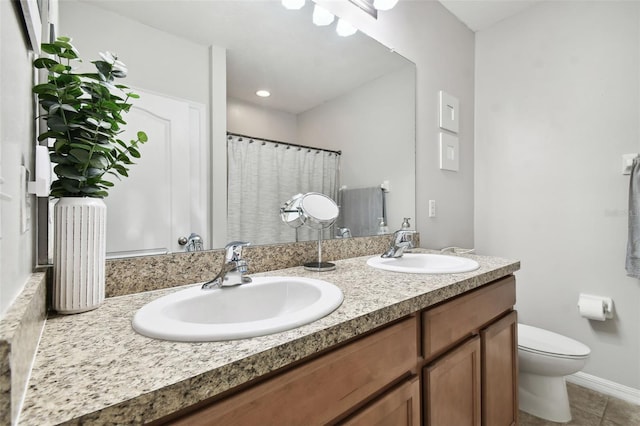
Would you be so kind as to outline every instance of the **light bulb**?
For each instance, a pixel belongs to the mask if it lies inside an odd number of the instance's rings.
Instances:
[[[334,15],[323,8],[316,4],[314,7],[313,16],[312,20],[315,25],[319,26],[323,26],[330,25],[334,20]]]
[[[269,91],[267,90],[258,90],[257,92],[256,90],[256,95],[260,97],[269,97],[271,95]]]
[[[398,0],[374,0],[373,3],[374,8],[378,10],[384,11],[392,9],[396,4],[397,4]]]
[[[292,10],[296,10],[301,9],[304,5],[305,4],[305,0],[282,0],[282,5],[287,9]]]
[[[358,30],[349,23],[343,19],[342,18],[338,20],[336,31],[340,36],[345,37],[350,36],[356,33],[357,31]]]

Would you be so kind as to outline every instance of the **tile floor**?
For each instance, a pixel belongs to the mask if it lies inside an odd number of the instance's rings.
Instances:
[[[574,384],[568,383],[568,390],[572,413],[572,421],[568,423],[557,423],[544,420],[520,411],[519,420],[520,426],[556,426],[561,424],[565,425],[584,426],[640,426],[640,406],[629,403],[594,391]]]

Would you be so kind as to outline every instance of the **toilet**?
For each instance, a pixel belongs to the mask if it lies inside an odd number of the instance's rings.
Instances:
[[[567,422],[571,420],[571,414],[565,380],[565,376],[578,372],[584,367],[590,355],[590,348],[582,343],[562,335],[546,330],[523,324],[518,324],[519,395],[519,409],[540,418],[556,422]]]

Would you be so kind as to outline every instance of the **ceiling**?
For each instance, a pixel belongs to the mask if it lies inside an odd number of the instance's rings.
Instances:
[[[442,5],[446,8],[462,22],[466,24],[474,32],[486,29],[500,21],[514,15],[531,6],[543,0],[439,0]]]

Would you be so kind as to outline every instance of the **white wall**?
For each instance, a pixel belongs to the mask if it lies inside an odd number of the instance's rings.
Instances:
[[[415,98],[415,69],[410,66],[370,82],[344,95],[298,115],[299,140],[301,144],[335,150],[342,150],[340,184],[352,188],[379,186],[385,179],[390,182],[391,190],[387,195],[387,218],[390,230],[399,229],[404,217],[412,217],[415,210],[415,163],[406,164],[406,159],[413,159],[415,152],[415,131],[414,120]]]
[[[297,130],[298,124],[296,115],[289,113],[264,107],[237,99],[229,97],[227,100],[227,129],[229,132],[285,142],[296,143],[300,143],[297,138]]]
[[[416,192],[415,196],[416,214],[414,225],[421,234],[422,247],[437,248],[453,245],[464,247],[473,247],[473,203],[474,151],[473,141],[474,109],[474,33],[452,15],[438,1],[424,0],[401,0],[392,11],[380,12],[377,21],[349,3],[326,0],[315,0],[339,16],[345,17],[358,28],[416,64]],[[439,169],[438,118],[438,90],[444,90],[460,99],[460,172],[443,171]],[[427,206],[430,199],[437,200],[437,217],[429,219]]]
[[[517,304],[521,322],[543,327],[572,337],[592,347],[592,357],[583,372],[637,389],[640,385],[640,282],[625,276],[625,253],[627,238],[627,208],[628,176],[621,175],[621,154],[640,152],[640,2],[573,2],[545,2],[476,35],[476,139],[475,240],[479,253],[521,259],[523,269],[518,273]],[[588,321],[577,314],[576,303],[580,292],[613,297],[616,317],[604,323]]]
[[[18,2],[0,1],[0,50],[2,57],[0,64],[0,174],[5,181],[0,186],[0,192],[12,197],[11,201],[0,201],[0,317],[2,317],[11,303],[23,288],[35,264],[35,216],[35,198],[30,197],[31,206],[26,213],[30,218],[30,230],[25,233],[21,232],[20,201],[23,195],[20,184],[20,166],[25,165],[28,169],[33,170],[32,158],[35,141],[32,86],[33,82],[32,59],[28,51],[29,45],[22,22],[21,10]]]

